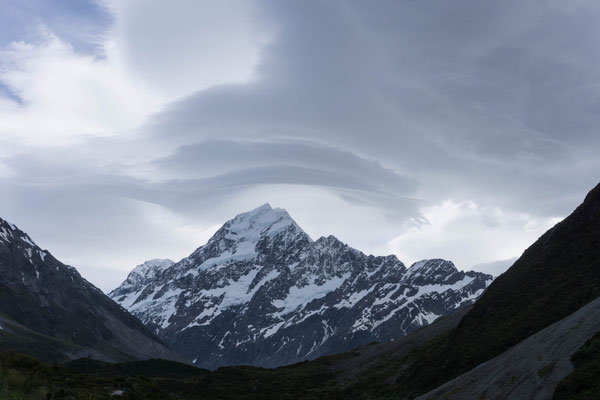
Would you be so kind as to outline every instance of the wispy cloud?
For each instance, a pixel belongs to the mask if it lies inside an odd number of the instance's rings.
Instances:
[[[0,180],[2,217],[23,226],[44,245],[89,273],[106,289],[117,283],[117,274],[107,278],[96,272],[102,267],[123,271],[149,257],[182,257],[201,244],[220,221],[267,201],[288,209],[313,236],[332,233],[361,249],[378,253],[395,252],[407,260],[446,255],[462,266],[508,258],[520,252],[556,218],[567,214],[597,181],[600,114],[600,57],[596,50],[600,9],[595,1],[565,2],[380,1],[376,2],[312,1],[285,3],[274,1],[204,2],[120,1],[104,0],[74,7],[69,1],[52,10],[35,1],[9,9],[14,26],[0,27]]]

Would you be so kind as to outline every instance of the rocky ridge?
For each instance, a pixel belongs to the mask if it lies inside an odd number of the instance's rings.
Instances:
[[[492,276],[483,273],[459,271],[452,262],[438,259],[420,261],[408,268],[394,256],[378,256],[366,255],[331,236],[313,241],[284,210],[266,205],[237,216],[223,225],[207,243],[179,262],[148,263],[133,270],[125,282],[108,295],[139,318],[152,330],[175,349],[191,356],[197,366],[213,369],[223,365],[246,364],[273,367],[344,351],[369,342],[394,340],[423,326],[467,303],[474,301],[492,281]]]

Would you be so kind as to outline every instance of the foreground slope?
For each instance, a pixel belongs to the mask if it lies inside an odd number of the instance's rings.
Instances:
[[[38,247],[29,236],[14,225],[0,219],[0,320],[2,330],[0,336],[0,348],[27,349],[39,358],[41,347],[32,345],[42,340],[48,348],[46,361],[54,354],[70,358],[85,355],[111,360],[122,360],[155,357],[183,359],[168,348],[139,321],[89,282],[82,278],[74,268],[63,264],[55,258],[49,252]]]
[[[93,357],[97,359],[110,359],[105,355],[90,348],[65,341],[34,331],[19,323],[4,314],[0,313],[0,352],[12,351],[31,355],[44,362],[51,363],[62,362],[81,357]]]
[[[574,370],[570,359],[596,332],[600,331],[600,297],[574,313],[527,338],[500,355],[424,395],[417,398],[417,400],[433,400],[437,399],[456,400],[465,400],[483,398],[490,400],[517,399],[527,399],[538,400],[551,399],[559,382]]]
[[[135,268],[121,286],[109,295],[134,314],[176,349],[192,356],[196,365],[212,369],[223,365],[246,364],[273,367],[345,351],[365,343],[397,339],[476,299],[492,280],[492,276],[483,273],[458,271],[452,262],[436,259],[418,262],[408,269],[394,256],[378,257],[367,255],[348,246],[332,236],[312,240],[285,211],[266,204],[254,210],[241,214],[224,224],[207,243],[179,262],[174,264],[168,260],[154,260]]]

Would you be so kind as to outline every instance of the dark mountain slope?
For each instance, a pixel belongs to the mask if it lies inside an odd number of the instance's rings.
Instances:
[[[335,375],[335,380],[340,383],[342,388],[350,388],[352,392],[356,385],[355,378],[373,371],[390,371],[390,375],[379,380],[383,381],[396,373],[393,366],[395,360],[401,360],[422,347],[433,339],[450,331],[456,327],[464,315],[471,309],[473,305],[467,305],[461,307],[451,314],[441,317],[431,324],[396,340],[383,343],[373,343],[358,347],[349,352],[324,358],[334,360],[330,365],[330,369]]]
[[[36,332],[22,325],[0,313],[0,352],[9,351],[13,351],[29,355],[34,357],[41,361],[50,363],[67,361],[75,358],[84,357],[93,357],[97,359],[101,359],[110,360],[110,358],[90,348],[59,340],[53,337]]]
[[[69,346],[73,345],[90,348],[112,360],[124,360],[155,357],[182,359],[165,346],[137,319],[105,295],[97,288],[81,277],[75,269],[60,262],[47,251],[39,248],[28,235],[10,223],[0,219],[0,310],[7,318],[43,335],[53,337]]]

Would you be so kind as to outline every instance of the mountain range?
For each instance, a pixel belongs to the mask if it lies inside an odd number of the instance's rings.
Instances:
[[[491,275],[471,271],[459,272],[452,262],[439,259],[423,260],[408,268],[393,255],[380,257],[365,254],[348,246],[333,236],[323,237],[313,241],[284,210],[265,204],[249,212],[240,214],[223,225],[208,242],[177,263],[167,260],[153,260],[136,267],[122,284],[108,295],[136,316],[175,350],[192,358],[195,365],[213,370],[221,366],[242,364],[271,367],[289,364],[329,354],[339,353],[370,342],[395,340],[476,299],[494,279]]]
[[[3,280],[0,316],[0,349],[32,354],[41,359],[63,352],[63,359],[97,352],[91,356],[51,366],[15,353],[0,352],[0,389],[11,398],[46,399],[110,399],[114,394],[147,399],[301,399],[462,400],[470,399],[491,400],[514,399],[594,400],[600,398],[600,188],[599,184],[586,197],[584,201],[573,213],[544,234],[524,252],[506,272],[494,280],[474,303],[469,300],[423,327],[394,340],[363,344],[348,351],[272,369],[240,365],[217,368],[213,371],[159,359],[113,363],[101,361],[96,356],[108,357],[105,348],[110,347],[114,356],[114,340],[99,346],[98,336],[85,347],[42,325],[35,331],[28,327],[40,308],[49,307],[43,301],[26,303],[28,297],[36,298],[36,281],[52,271],[69,281],[60,265],[48,264],[55,268],[45,271],[50,255],[37,247],[29,237],[3,220],[0,226],[0,241],[3,273],[15,276]],[[122,287],[143,287],[140,293],[125,290],[120,296],[136,304],[155,304],[158,309],[147,325],[159,331],[180,319],[177,303],[163,303],[158,293],[169,293],[174,287],[152,285],[181,263],[159,259],[136,268]],[[213,269],[217,266],[247,261],[250,246],[235,242],[251,224],[240,218],[228,222],[210,241],[187,258],[203,267],[193,278]],[[453,269],[444,260],[429,260],[405,269],[398,267],[400,282],[414,280],[415,285],[427,282],[430,276],[441,277]],[[240,291],[226,290],[211,291],[220,302],[205,299],[210,308],[218,309],[230,293],[240,297]],[[253,262],[269,255],[267,247],[256,247],[248,267],[253,270]],[[20,316],[5,305],[19,305],[18,295],[24,298]],[[147,338],[156,338],[138,322],[136,332]],[[315,254],[306,251],[320,240],[307,242],[297,254]],[[330,296],[334,289],[325,294],[327,306],[343,296]],[[240,282],[226,275],[214,278],[219,282]],[[258,242],[280,243],[267,233]],[[242,313],[229,314],[238,328]],[[163,304],[175,304],[175,310],[166,313]],[[301,237],[297,232],[287,232],[282,238]],[[206,313],[204,323],[221,314]],[[310,285],[309,280],[287,288],[300,287]],[[252,281],[263,282],[258,270]],[[301,313],[306,306],[301,303],[294,309]],[[90,307],[96,304],[73,297]],[[79,316],[68,312],[66,317],[75,319]],[[281,308],[282,303],[274,302],[275,310]],[[403,290],[394,300],[409,293]],[[65,352],[79,350],[79,354]],[[12,264],[14,271],[6,270]]]

